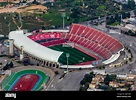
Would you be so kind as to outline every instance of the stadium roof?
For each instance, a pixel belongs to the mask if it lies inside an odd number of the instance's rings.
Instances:
[[[22,45],[23,47],[25,52],[31,55],[33,55],[33,56],[41,59],[42,58],[44,60],[55,62],[58,62],[58,60],[60,56],[63,52],[53,50],[39,44],[33,41],[29,38],[27,36],[23,31],[24,30],[20,30],[16,31],[13,31],[9,33],[9,39],[13,39],[14,40],[14,44],[17,48],[21,48]]]

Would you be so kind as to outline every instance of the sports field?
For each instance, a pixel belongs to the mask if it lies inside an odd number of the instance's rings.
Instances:
[[[12,88],[11,91],[31,91],[34,87],[35,85],[36,87],[36,84],[39,80],[40,82],[40,78],[39,75],[35,74],[26,74],[22,76],[21,75],[20,79],[18,79],[16,84],[12,87],[10,88]]]
[[[42,89],[42,85],[43,83],[46,84],[48,82],[49,78],[50,77],[43,72],[39,70],[28,69],[30,70],[25,70],[19,71],[15,73],[13,73],[5,79],[3,83],[2,84],[2,88],[6,90],[7,91],[37,91]]]
[[[83,52],[82,52],[75,48],[71,47],[63,47],[63,45],[56,45],[58,46],[54,46],[48,47],[54,50],[60,51],[64,52],[63,53],[59,58],[58,62],[65,65],[67,64],[67,60],[66,53],[69,53],[68,64],[71,65],[79,64],[79,63],[91,61],[96,60],[96,59],[88,55]]]

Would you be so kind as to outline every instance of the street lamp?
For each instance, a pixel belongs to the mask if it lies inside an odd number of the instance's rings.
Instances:
[[[65,25],[64,21],[64,17],[66,17],[66,13],[64,12],[62,13],[63,21],[63,30],[64,28],[64,23]]]
[[[68,59],[70,55],[69,53],[66,53],[67,61],[67,74],[68,72]]]
[[[6,62],[7,62],[7,59],[3,60]]]
[[[122,14],[120,13],[119,12],[118,16],[120,19],[120,25],[122,25]]]
[[[5,21],[7,19],[5,15],[4,17]]]
[[[10,21],[8,25],[9,29],[9,33],[10,31],[10,23],[11,25]]]
[[[129,45],[132,46],[132,44]]]
[[[22,24],[22,20],[21,13],[19,13],[19,20],[21,24],[21,26],[17,28],[19,28],[19,30],[21,30],[23,22]]]
[[[8,2],[8,14],[9,12],[9,0],[7,0]]]
[[[2,70],[1,70],[3,74],[4,69],[3,71],[4,66],[3,65],[5,65],[6,66],[8,62],[7,59],[4,59],[4,63],[2,64]]]
[[[85,57],[82,58],[84,62],[85,58]]]

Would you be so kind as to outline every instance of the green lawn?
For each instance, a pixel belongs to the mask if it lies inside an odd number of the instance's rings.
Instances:
[[[71,54],[70,55],[68,59],[68,64],[71,65],[78,64],[79,63],[91,61],[96,59],[80,51],[75,48],[69,47],[62,47],[62,45],[57,45],[59,46],[54,46],[48,47],[54,50],[60,51],[64,52],[63,53],[59,58],[58,62],[65,65],[67,64],[66,52],[67,53]]]

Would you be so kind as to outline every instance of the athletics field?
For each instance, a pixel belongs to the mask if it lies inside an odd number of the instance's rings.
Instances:
[[[49,80],[49,76],[42,71],[41,70],[31,69],[26,69],[28,70],[23,70],[13,73],[4,80],[2,84],[2,88],[7,91],[40,91],[43,87],[42,85],[47,83]]]

